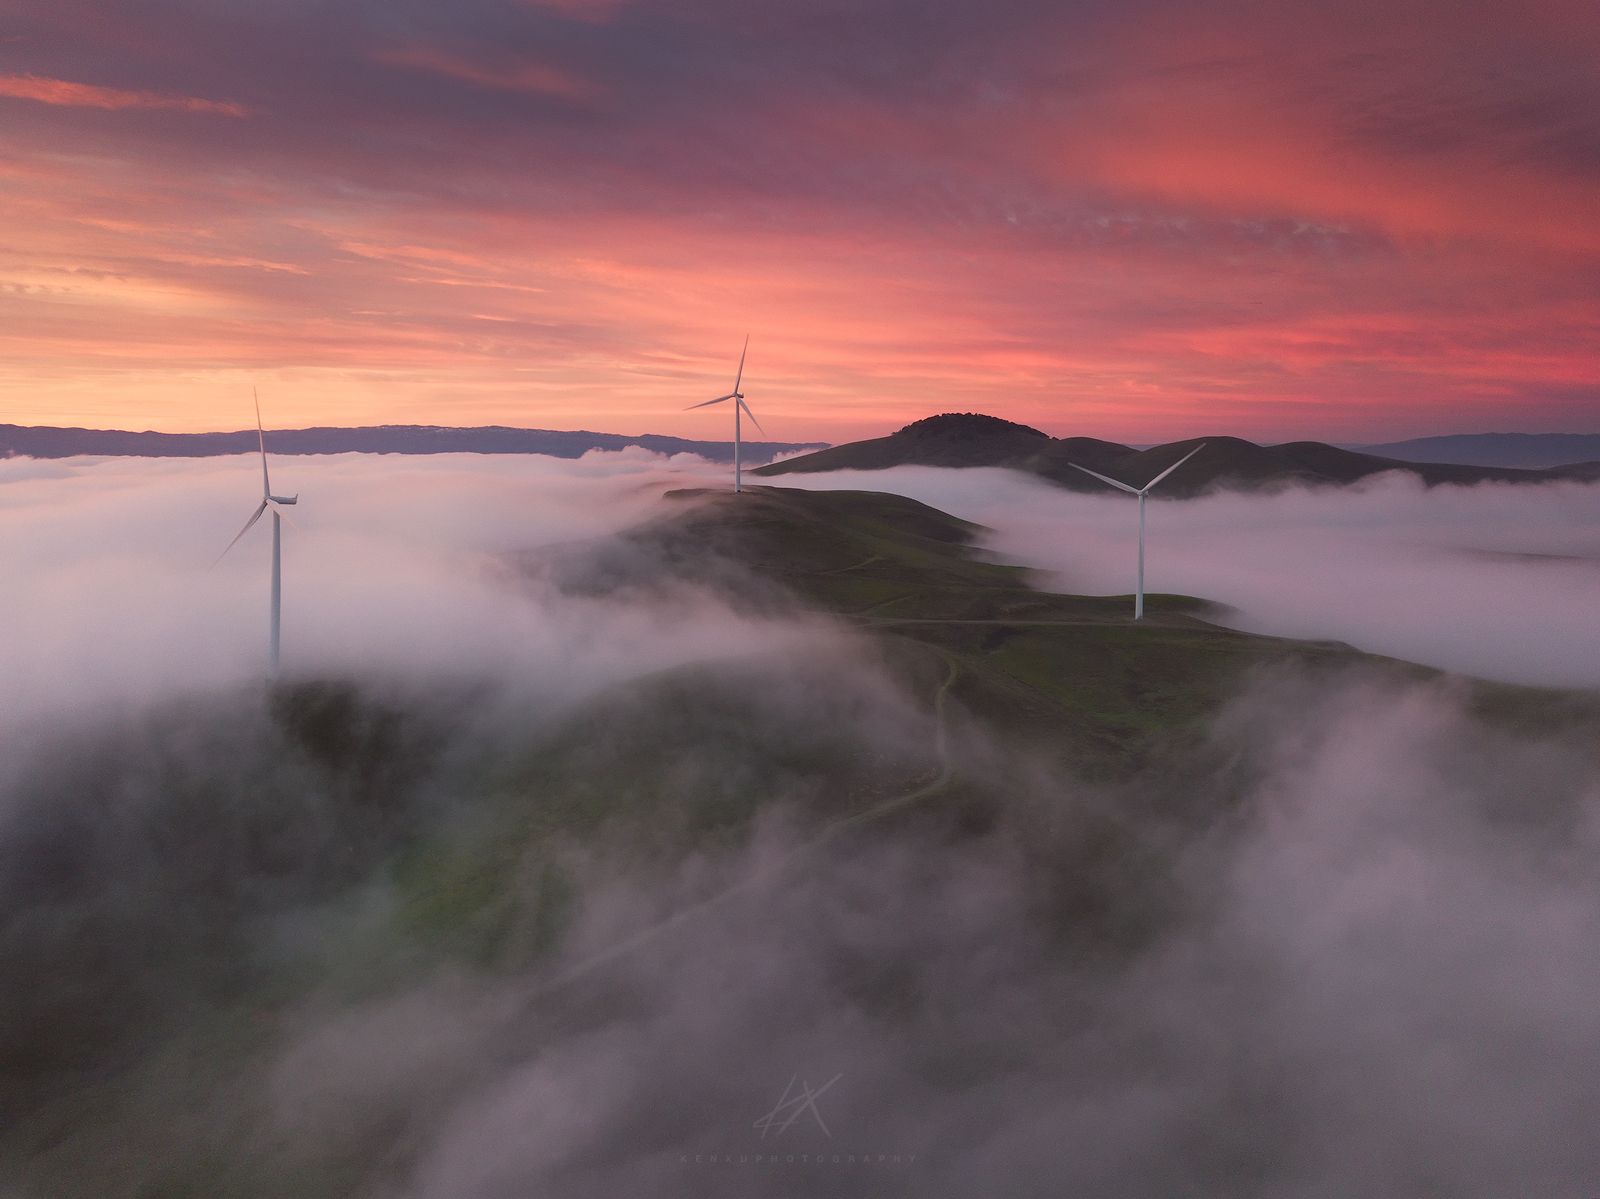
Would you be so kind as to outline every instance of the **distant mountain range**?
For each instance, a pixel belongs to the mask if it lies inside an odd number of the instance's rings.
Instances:
[[[1033,473],[1067,488],[1082,491],[1110,491],[1110,487],[1073,468],[1073,464],[1140,486],[1204,441],[1205,449],[1160,488],[1168,496],[1192,495],[1217,488],[1256,489],[1292,484],[1346,484],[1390,470],[1412,474],[1428,484],[1489,482],[1547,482],[1553,478],[1600,479],[1600,461],[1537,470],[1466,464],[1405,461],[1316,442],[1295,442],[1267,447],[1227,435],[1193,439],[1142,449],[1091,438],[1053,438],[1036,429],[987,415],[943,414],[917,421],[886,437],[845,444],[759,468],[755,473],[766,476],[839,470],[876,470],[901,465],[957,467],[1001,466]]]
[[[301,455],[354,453],[432,454],[436,453],[539,454],[571,459],[593,450],[617,450],[636,445],[661,454],[692,453],[714,461],[732,461],[732,442],[698,441],[658,435],[631,436],[583,431],[564,431],[500,427],[452,428],[431,426],[389,425],[360,428],[319,427],[273,431],[268,437],[273,454]],[[41,459],[81,455],[167,457],[199,457],[243,453],[256,450],[256,430],[193,434],[0,425],[0,456],[25,455]],[[745,454],[750,461],[766,461],[779,454],[815,449],[829,443],[744,442]]]
[[[1406,461],[1425,463],[1448,463],[1537,469],[1600,460],[1600,434],[1546,434],[1486,433],[1427,437],[1394,442],[1350,447],[1365,453]]]
[[[828,443],[745,442],[746,460],[761,463],[781,455],[804,454],[758,469],[764,476],[844,469],[875,470],[897,465],[1002,466],[1032,472],[1073,490],[1098,491],[1105,486],[1071,468],[1071,461],[1134,484],[1151,477],[1202,440],[1208,448],[1161,489],[1167,495],[1193,494],[1218,486],[1250,488],[1297,482],[1347,483],[1387,470],[1405,470],[1429,483],[1600,478],[1600,434],[1481,434],[1446,436],[1355,447],[1304,441],[1268,446],[1230,437],[1199,438],[1141,449],[1091,438],[1053,438],[1031,427],[980,414],[945,414],[914,422],[889,436],[829,447]],[[273,453],[291,455],[354,453],[433,454],[437,453],[540,454],[571,459],[593,450],[618,450],[635,445],[662,454],[691,453],[716,462],[731,462],[733,443],[669,437],[487,426],[467,428],[407,425],[350,428],[327,427],[275,430],[268,435]],[[0,424],[0,456],[21,455],[42,458],[80,456],[198,457],[246,453],[256,449],[256,432],[169,433]]]

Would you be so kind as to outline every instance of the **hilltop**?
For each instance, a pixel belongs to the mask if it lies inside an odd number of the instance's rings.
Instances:
[[[1251,490],[1292,485],[1346,485],[1378,474],[1399,471],[1430,485],[1492,481],[1530,483],[1562,478],[1585,480],[1600,478],[1600,462],[1543,470],[1404,461],[1308,441],[1265,446],[1229,436],[1194,438],[1143,449],[1091,438],[1053,438],[1031,427],[979,414],[945,414],[911,423],[889,436],[840,445],[759,468],[752,473],[764,476],[843,470],[876,470],[905,465],[949,467],[999,466],[1035,474],[1063,487],[1088,492],[1111,490],[1106,485],[1073,468],[1073,463],[1139,486],[1204,442],[1205,448],[1161,489],[1162,494],[1178,498],[1217,489]]]
[[[1359,652],[1340,643],[1296,641],[1241,632],[1220,623],[1227,610],[1200,597],[1147,593],[1145,621],[1131,622],[1132,595],[1084,596],[1049,592],[1032,571],[992,560],[974,544],[984,529],[909,498],[884,493],[756,487],[737,495],[725,491],[683,490],[667,493],[682,508],[626,535],[619,558],[646,565],[621,573],[610,558],[591,565],[601,589],[640,586],[644,574],[670,573],[745,595],[750,603],[790,602],[846,620],[902,661],[920,660],[923,685],[949,671],[949,695],[996,737],[1050,753],[1073,773],[1121,777],[1146,768],[1157,744],[1196,732],[1247,673],[1275,665],[1317,670],[1370,669],[1410,680],[1441,677],[1436,671]],[[1541,704],[1554,693],[1475,683],[1480,699],[1513,708]],[[708,559],[740,563],[744,574],[702,574]],[[1579,706],[1600,727],[1600,706]]]

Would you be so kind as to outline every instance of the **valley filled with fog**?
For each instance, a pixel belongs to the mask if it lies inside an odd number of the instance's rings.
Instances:
[[[1435,670],[1407,670],[1353,655],[1318,669],[1288,662],[1246,672],[1196,728],[1144,730],[1155,750],[1109,771],[1038,752],[893,632],[803,601],[717,541],[654,534],[713,501],[664,491],[723,487],[724,467],[631,451],[582,457],[273,458],[274,489],[301,496],[284,531],[284,675],[265,686],[268,537],[261,525],[213,564],[254,506],[256,459],[0,461],[0,740],[0,1191],[21,1196],[205,1194],[409,1197],[662,1196],[1582,1194],[1600,1179],[1600,1150],[1584,1115],[1599,1101],[1600,781],[1590,707],[1599,684],[1600,486],[1435,488],[1381,479],[1359,487],[1149,503],[1149,588],[1224,603],[1234,630],[1349,645]],[[794,487],[891,491],[985,526],[979,545],[1061,593],[1125,594],[1133,583],[1136,504],[1061,491],[1008,471],[900,469],[787,478]],[[796,1078],[827,1092],[785,1130],[757,1127]],[[1481,693],[1462,675],[1574,694]]]

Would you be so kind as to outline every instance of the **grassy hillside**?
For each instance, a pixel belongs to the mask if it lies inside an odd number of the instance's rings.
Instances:
[[[1203,720],[1246,669],[1288,659],[1348,664],[1362,657],[1350,649],[1244,635],[1210,622],[1211,606],[1195,597],[1148,594],[1145,621],[1131,622],[1132,596],[1089,597],[1053,594],[1038,589],[1028,571],[988,560],[971,546],[977,528],[910,499],[869,492],[817,492],[759,487],[741,494],[676,492],[689,511],[639,535],[661,542],[711,543],[814,606],[843,618],[868,637],[947,664],[955,672],[950,692],[973,719],[1091,773],[1137,770],[1142,745],[1155,735]]]
[[[972,544],[980,528],[913,500],[881,493],[758,487],[743,492],[681,491],[668,494],[683,509],[629,536],[654,569],[704,581],[700,567],[709,560],[742,562],[745,573],[712,580],[755,603],[792,602],[842,618],[894,661],[924,661],[923,682],[950,676],[949,692],[970,719],[1006,741],[1047,753],[1075,772],[1115,776],[1141,770],[1156,742],[1174,733],[1199,728],[1250,671],[1286,666],[1333,670],[1359,667],[1410,679],[1440,677],[1426,668],[1367,655],[1340,644],[1296,641],[1241,633],[1215,622],[1221,610],[1201,598],[1155,593],[1146,596],[1146,619],[1131,621],[1132,596],[1076,596],[1044,592],[1029,570],[992,561]],[[1562,720],[1600,718],[1600,706],[1564,693],[1473,684],[1477,695],[1494,697],[1495,711],[1560,709]]]

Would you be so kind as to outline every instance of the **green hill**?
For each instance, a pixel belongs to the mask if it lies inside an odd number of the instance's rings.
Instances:
[[[1131,622],[1132,596],[1074,596],[1041,591],[1031,571],[991,561],[971,544],[980,528],[913,500],[884,493],[757,488],[742,493],[683,491],[669,494],[686,509],[631,535],[640,542],[669,548],[668,559],[684,565],[695,562],[698,547],[711,547],[813,607],[834,614],[876,640],[907,644],[957,667],[951,695],[970,698],[971,718],[996,724],[1004,737],[1019,732],[1046,746],[1077,770],[1136,770],[1148,736],[1204,720],[1249,670],[1279,664],[1392,671],[1409,678],[1438,676],[1425,668],[1368,655],[1336,643],[1302,642],[1242,633],[1214,622],[1223,611],[1201,598],[1156,593],[1147,595],[1146,620]],[[1483,695],[1515,693],[1533,705],[1553,692],[1482,685]]]

